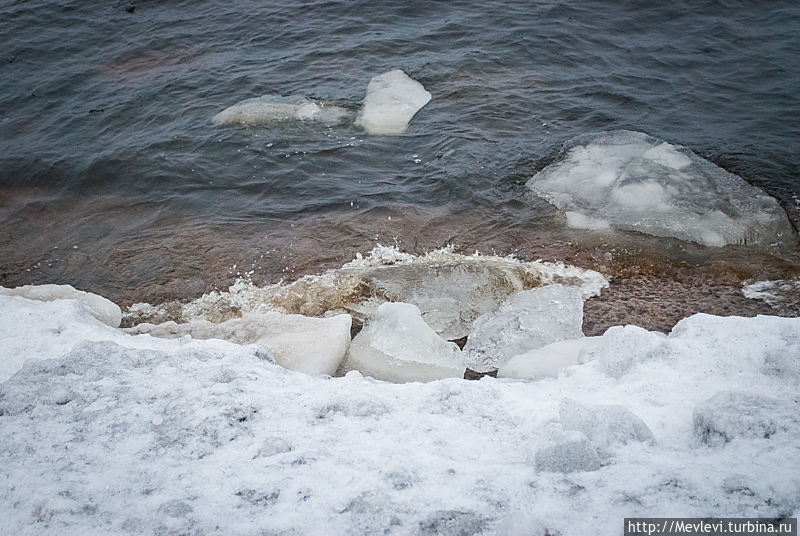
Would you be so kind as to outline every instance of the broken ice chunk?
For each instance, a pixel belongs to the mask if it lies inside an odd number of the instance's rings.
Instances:
[[[374,77],[369,82],[363,106],[356,120],[356,124],[363,127],[369,134],[399,134],[405,131],[412,117],[431,100],[431,94],[419,83],[400,70],[393,70]]]
[[[96,319],[112,327],[119,327],[121,320],[121,311],[119,307],[109,300],[99,295],[78,290],[69,285],[43,284],[45,285],[26,285],[14,288],[8,288],[0,287],[0,295],[18,296],[36,301],[52,301],[62,299],[75,299]]]
[[[698,156],[684,147],[667,143],[642,133],[622,130],[574,139],[568,143],[560,160],[546,167],[528,181],[527,186],[535,193],[566,213],[568,226],[579,228],[611,228],[636,231],[657,236],[672,237],[709,246],[724,246],[730,244],[755,244],[766,246],[794,239],[795,234],[786,214],[774,198],[735,175]]]
[[[483,372],[498,368],[515,356],[557,341],[582,338],[583,334],[581,330],[583,317],[583,299],[578,288],[559,285],[549,285],[543,287],[517,293],[508,298],[497,311],[484,314],[477,318],[474,323],[464,350],[467,354],[467,366],[475,371]]]
[[[595,448],[583,434],[575,433],[571,434],[565,434],[566,440],[537,450],[535,454],[535,467],[537,472],[557,472],[564,473],[597,471],[601,466],[601,460]]]
[[[607,447],[617,444],[626,444],[630,442],[649,442],[654,440],[652,432],[644,422],[626,407],[617,405],[584,405],[572,399],[563,399],[559,405],[559,416],[564,429],[581,432],[598,447]]]
[[[395,382],[429,381],[449,377],[462,378],[466,369],[460,350],[455,344],[447,342],[428,326],[422,318],[419,309],[414,305],[403,303],[384,303],[371,314],[364,328],[353,340],[343,366],[344,372],[354,370],[377,379]]]
[[[235,318],[217,324],[203,319],[180,324],[171,321],[159,325],[141,324],[126,331],[135,334],[147,333],[156,337],[175,338],[187,335],[197,339],[222,339],[241,344],[257,344],[267,349],[278,364],[288,369],[311,374],[334,374],[344,358],[349,344],[352,318],[347,313],[325,318],[317,318],[294,314],[288,315],[276,312],[262,313],[249,313],[240,318]]]
[[[560,341],[514,356],[499,368],[497,376],[499,377],[538,380],[549,377],[558,377],[559,372],[567,367],[579,364],[581,355],[598,345],[600,337],[584,337],[579,339]]]

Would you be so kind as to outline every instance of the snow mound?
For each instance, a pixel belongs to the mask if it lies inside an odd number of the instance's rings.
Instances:
[[[173,338],[188,336],[198,339],[221,339],[241,344],[256,344],[267,349],[276,363],[288,369],[309,374],[334,374],[342,362],[349,346],[352,318],[346,314],[323,318],[316,318],[293,314],[289,315],[273,312],[261,313],[249,313],[240,318],[231,319],[220,323],[215,323],[200,319],[180,324],[171,321],[156,325],[150,324],[140,324],[128,330],[132,334],[146,333],[156,337]]]
[[[797,429],[800,424],[800,407],[797,402],[788,402],[761,395],[742,392],[720,392],[696,407],[693,413],[694,433],[700,441],[711,446],[718,446],[739,437],[768,439],[778,433]]]
[[[316,121],[331,125],[339,123],[350,114],[346,109],[336,106],[302,97],[285,97],[269,95],[247,99],[227,108],[213,117],[211,121],[213,125],[227,125],[234,124],[257,125],[280,121]]]
[[[730,244],[753,244],[765,246],[793,239],[794,233],[786,214],[774,198],[735,175],[696,155],[684,147],[667,143],[642,133],[622,130],[574,140],[565,147],[562,159],[548,166],[528,181],[528,187],[538,195],[565,212],[568,225],[578,228],[613,228],[690,241],[709,246],[724,246]]]
[[[78,290],[69,285],[44,284],[46,285],[27,285],[14,288],[8,288],[0,287],[0,295],[18,296],[33,300],[47,301],[71,299],[79,302],[95,318],[112,327],[119,327],[122,316],[120,308],[108,299],[92,293]]]
[[[596,347],[601,337],[584,337],[579,339],[560,341],[514,356],[498,368],[497,378],[513,378],[535,380],[551,377],[558,377],[559,372],[565,368],[579,364],[581,360],[581,355]]]
[[[596,446],[606,448],[631,442],[650,442],[654,441],[653,433],[644,422],[626,407],[618,405],[584,405],[572,399],[563,399],[559,405],[559,415],[562,425],[565,430],[581,432]]]
[[[369,83],[362,108],[356,120],[356,124],[363,127],[369,134],[399,134],[405,131],[412,117],[431,100],[431,94],[418,82],[414,80],[401,70],[393,70],[371,78]]]
[[[362,330],[352,341],[343,368],[343,372],[355,370],[377,379],[401,383],[405,382],[428,381],[449,377],[463,378],[466,368],[458,346],[444,340],[425,323],[418,308],[414,305],[403,303],[385,303],[376,309],[370,317]]]
[[[167,339],[129,334],[96,321],[76,300],[34,301],[14,296],[0,296],[0,364],[17,359],[21,366],[0,385],[0,518],[8,534],[375,534],[532,534],[617,534],[623,517],[723,517],[733,512],[744,517],[796,517],[800,511],[799,422],[787,414],[799,398],[796,377],[770,366],[770,356],[791,352],[800,337],[800,318],[694,316],[680,322],[669,336],[652,336],[659,344],[644,349],[645,358],[635,359],[637,341],[648,340],[637,329],[608,331],[578,367],[541,382],[487,378],[473,382],[452,378],[424,383],[389,384],[352,372],[343,377],[309,376],[276,366],[261,348],[219,340]],[[743,392],[778,401],[775,410],[762,410],[780,426],[767,438],[740,434],[720,448],[698,448],[691,415],[715,392]],[[560,400],[573,399],[589,410],[610,405],[626,407],[650,427],[659,441],[613,443],[613,463],[606,463],[599,449],[602,433],[591,440],[582,432],[564,431]],[[610,353],[626,351],[624,374],[609,376],[603,364]],[[742,412],[771,407],[761,399],[741,398],[735,403]]]
[[[483,314],[475,320],[463,351],[467,354],[467,367],[477,371],[487,371],[499,368],[511,358],[554,342],[582,337],[583,299],[580,292],[577,288],[560,285],[549,285],[543,287],[517,293],[508,298],[496,311]]]
[[[581,434],[571,434],[575,436],[565,441],[539,449],[535,454],[535,467],[538,472],[556,472],[560,473],[589,472],[598,470],[601,466],[601,460],[594,446]]]

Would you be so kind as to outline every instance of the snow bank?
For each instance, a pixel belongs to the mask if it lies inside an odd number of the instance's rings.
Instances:
[[[375,310],[360,333],[353,339],[343,367],[343,372],[355,370],[377,379],[396,382],[428,381],[450,377],[463,378],[466,368],[461,352],[457,345],[444,340],[425,323],[418,308],[414,305],[402,303],[385,303]]]
[[[133,334],[146,333],[157,337],[174,338],[188,336],[198,339],[221,339],[241,344],[256,344],[265,348],[278,364],[288,369],[311,374],[334,374],[343,360],[349,346],[352,318],[346,314],[323,318],[314,318],[301,315],[287,315],[276,312],[250,313],[240,318],[232,319],[219,323],[215,323],[200,319],[181,324],[170,321],[160,324],[140,324],[129,330]]]
[[[473,370],[482,371],[497,369],[513,357],[561,340],[575,339],[584,336],[581,330],[583,318],[583,299],[578,288],[557,285],[547,286],[517,293],[511,296],[495,311],[483,314],[475,320],[464,350],[467,355],[467,366]]]
[[[248,125],[258,125],[278,121],[315,121],[332,125],[340,122],[348,116],[350,112],[343,108],[303,97],[285,97],[269,95],[247,99],[227,108],[213,117],[211,121],[215,125],[243,124]]]
[[[612,228],[636,231],[657,236],[673,237],[710,246],[723,246],[729,244],[748,244],[769,245],[792,239],[794,234],[785,212],[772,197],[733,174],[696,155],[684,147],[670,144],[638,132],[617,131],[574,140],[565,148],[563,158],[535,175],[527,184],[531,190],[565,212],[568,225],[578,228]]]
[[[696,315],[680,322],[668,336],[630,328],[611,329],[576,365],[540,382],[487,378],[477,381],[446,379],[424,383],[388,384],[352,372],[341,379],[295,373],[272,363],[264,350],[218,340],[164,339],[128,334],[98,322],[75,300],[40,302],[0,295],[0,364],[16,358],[25,365],[0,385],[0,516],[5,531],[12,534],[220,533],[433,535],[450,533],[519,535],[620,533],[623,517],[689,516],[796,517],[800,511],[799,423],[787,415],[800,396],[798,382],[788,366],[797,365],[800,318],[730,318]],[[716,393],[747,393],[736,401],[737,411],[753,411],[760,423],[769,418],[777,424],[773,434],[736,433],[726,442],[701,443],[696,435],[695,414]],[[640,421],[652,432],[654,441],[630,439],[639,435]],[[726,416],[711,418],[714,428],[727,429]],[[775,355],[789,356],[783,367],[775,367]],[[579,406],[575,411],[561,403],[566,397]],[[619,423],[632,434],[614,435]]]
[[[362,108],[356,120],[356,124],[363,127],[369,134],[399,134],[405,131],[412,117],[431,100],[431,94],[419,83],[400,70],[393,70],[371,78],[369,83]]]
[[[76,289],[69,285],[44,284],[46,285],[27,285],[14,288],[8,288],[0,287],[0,295],[19,296],[34,300],[47,301],[71,299],[76,300],[83,305],[90,314],[102,322],[112,327],[116,327],[120,325],[122,315],[119,307],[109,300],[101,296]]]

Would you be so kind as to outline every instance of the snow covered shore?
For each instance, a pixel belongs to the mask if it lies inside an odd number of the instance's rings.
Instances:
[[[452,378],[424,383],[388,384],[351,372],[343,377],[313,376],[280,368],[262,347],[215,340],[163,339],[126,333],[98,321],[76,300],[35,301],[16,296],[0,296],[0,366],[5,374],[0,395],[0,532],[19,534],[365,534],[589,534],[619,533],[625,516],[797,516],[800,511],[800,419],[800,318],[694,316],[680,322],[668,336],[631,326],[613,328],[586,347],[578,364],[561,370],[558,377],[535,381],[485,378],[478,382]]]

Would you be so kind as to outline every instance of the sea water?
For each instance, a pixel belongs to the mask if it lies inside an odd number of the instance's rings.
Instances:
[[[125,303],[194,298],[251,270],[254,280],[267,284],[337,266],[383,242],[417,254],[453,243],[467,253],[516,253],[527,260],[573,257],[587,267],[654,264],[625,254],[673,252],[689,264],[708,264],[708,254],[751,267],[742,277],[788,279],[786,261],[740,260],[750,249],[694,254],[691,245],[670,241],[637,243],[637,234],[610,237],[570,229],[557,209],[529,192],[524,183],[555,160],[569,139],[620,128],[643,133],[692,152],[774,196],[797,227],[800,199],[798,155],[800,103],[796,57],[800,8],[794,3],[684,2],[655,5],[627,2],[601,8],[548,2],[445,4],[203,1],[191,3],[11,3],[0,6],[0,31],[4,44],[0,65],[0,284],[67,283]],[[271,96],[323,104],[356,118],[372,78],[399,68],[432,95],[401,135],[372,135],[354,122],[274,121],[256,125],[214,125],[211,118],[237,102]]]

